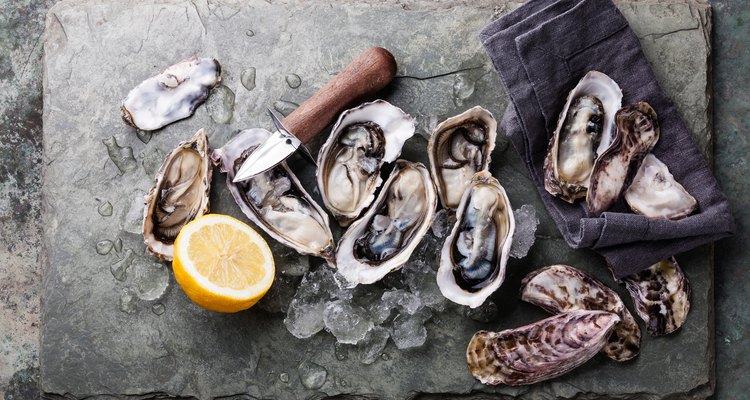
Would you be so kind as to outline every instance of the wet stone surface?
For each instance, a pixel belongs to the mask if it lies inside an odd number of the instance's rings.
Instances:
[[[516,152],[500,134],[491,169],[501,180],[518,215],[540,220],[535,229],[527,256],[509,261],[506,282],[481,309],[469,310],[445,302],[434,283],[434,271],[445,228],[436,224],[401,272],[395,272],[372,288],[339,289],[335,298],[295,300],[304,287],[281,291],[264,306],[231,315],[211,313],[193,305],[175,283],[169,267],[146,255],[140,234],[142,197],[154,182],[144,162],[151,149],[168,149],[205,127],[212,147],[221,147],[237,129],[270,125],[265,110],[270,104],[281,113],[290,112],[373,41],[392,50],[399,63],[398,77],[384,97],[420,120],[419,134],[406,143],[402,157],[427,163],[424,150],[429,127],[476,104],[484,105],[499,119],[508,101],[477,39],[477,32],[494,14],[511,11],[517,3],[481,1],[471,5],[411,1],[407,10],[393,3],[349,4],[337,8],[293,1],[286,4],[170,1],[136,7],[93,0],[58,4],[47,21],[45,107],[56,112],[45,114],[44,157],[55,161],[43,178],[46,253],[41,356],[43,391],[79,397],[105,393],[122,394],[154,393],[205,398],[242,393],[257,398],[322,398],[344,393],[376,393],[383,398],[403,398],[417,392],[446,393],[449,398],[468,393],[498,393],[533,398],[571,398],[583,393],[662,398],[684,394],[702,398],[709,386],[713,359],[711,250],[706,247],[677,257],[692,283],[694,308],[680,333],[663,339],[644,337],[642,354],[635,361],[619,366],[599,356],[567,376],[528,388],[484,387],[473,380],[466,370],[464,352],[469,338],[478,329],[502,330],[546,317],[545,313],[516,299],[520,279],[536,267],[553,263],[573,263],[627,296],[624,289],[613,282],[602,259],[589,252],[569,250],[540,201]],[[705,8],[676,1],[670,4],[618,2],[643,42],[644,51],[708,154],[710,146],[706,91]],[[133,86],[188,54],[217,57],[226,71],[222,84],[234,94],[232,116],[221,108],[223,118],[206,106],[199,107],[194,116],[158,131],[145,143],[119,116],[119,101]],[[268,237],[272,251],[291,264],[275,284],[295,287],[327,267],[318,260],[293,255]],[[349,338],[358,345],[335,345],[334,332],[344,336],[338,315],[343,308],[365,314],[374,326]],[[226,191],[222,175],[214,175],[211,210],[245,219]],[[376,328],[366,299],[381,298],[388,291],[399,303]],[[296,306],[313,319],[298,326],[302,340],[289,332],[290,310]],[[307,164],[291,162],[309,190],[314,178]],[[306,82],[293,90],[286,80],[286,71],[296,71]],[[113,216],[104,218],[97,209],[104,197],[112,204]],[[247,54],[266,54],[252,60],[254,80],[249,84]],[[96,250],[103,239],[115,242],[105,255]],[[385,24],[410,27],[409,31],[379,29]],[[329,303],[344,299],[343,307],[327,309]],[[411,295],[422,305],[410,312]],[[177,35],[183,39],[177,47],[170,39]],[[319,27],[332,25],[335,36]],[[315,153],[322,138],[311,145]]]

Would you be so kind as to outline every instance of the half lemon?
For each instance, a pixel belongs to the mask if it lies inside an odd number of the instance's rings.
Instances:
[[[254,229],[242,222],[229,216],[218,214],[207,214],[192,221],[183,227],[176,238],[173,265],[173,270],[177,281],[191,300],[200,306],[209,310],[221,312],[236,312],[252,307],[270,288],[273,282],[275,270],[273,255],[265,240]]]

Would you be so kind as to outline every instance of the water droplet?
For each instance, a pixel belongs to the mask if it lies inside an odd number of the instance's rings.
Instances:
[[[335,343],[334,344],[334,350],[336,358],[340,361],[344,361],[348,359],[348,349],[346,345],[337,342]]]
[[[129,268],[132,261],[135,255],[131,249],[126,249],[123,258],[116,261],[110,265],[110,270],[115,279],[119,281],[124,281],[126,278],[127,269]]]
[[[123,242],[122,244],[122,239],[118,237],[115,241],[114,246],[115,251],[119,254],[122,250]]]
[[[110,158],[122,174],[134,171],[137,169],[137,163],[133,155],[132,147],[123,147],[119,146],[114,136],[102,140],[103,144],[107,147],[107,151]]]
[[[295,103],[283,100],[279,100],[274,102],[273,106],[275,110],[282,114],[285,117],[292,113],[299,105]]]
[[[140,140],[145,144],[149,143],[152,137],[152,131],[145,131],[140,129],[136,129],[136,135],[138,138]]]
[[[127,213],[122,218],[122,226],[125,231],[135,234],[142,234],[142,230],[145,202],[144,197],[146,194],[143,190],[135,189],[129,197],[132,199]]]
[[[169,284],[169,274],[166,267],[161,262],[154,262],[151,258],[137,257],[131,265],[132,282],[134,286],[134,293],[140,300],[151,301],[156,300],[163,296]]]
[[[383,353],[381,356],[382,359],[386,361],[390,359],[390,357],[387,353]]]
[[[154,177],[156,173],[159,169],[162,164],[165,160],[166,154],[163,150],[155,147],[151,147],[144,151],[142,154],[141,164],[146,175],[150,177]]]
[[[462,102],[467,99],[474,93],[475,87],[475,82],[469,75],[464,73],[459,74],[455,75],[453,89],[454,100],[458,106],[464,103]]]
[[[248,91],[252,91],[256,86],[255,80],[256,78],[256,67],[249,67],[241,72],[240,80],[242,84]]]
[[[209,98],[206,104],[206,108],[213,121],[220,124],[226,124],[230,122],[233,116],[235,97],[234,92],[225,85],[219,85],[213,89]]]
[[[279,379],[281,382],[288,383],[289,381],[289,376],[288,374],[284,372],[279,375]]]
[[[123,312],[128,314],[132,314],[137,311],[136,306],[136,299],[129,290],[124,290],[119,303],[119,310]]]
[[[255,36],[255,32],[253,30],[249,29],[245,32],[246,36],[251,37]]]
[[[160,303],[157,303],[152,306],[152,312],[156,315],[161,315],[165,312],[165,308],[164,304]]]
[[[106,202],[101,203],[98,208],[97,210],[99,214],[106,217],[111,216],[113,212],[113,208],[112,204],[108,201],[104,201]]]
[[[101,255],[105,255],[109,253],[112,249],[114,244],[111,240],[101,240],[103,241],[99,241],[96,245],[96,252]]]
[[[315,390],[320,388],[325,384],[327,377],[327,370],[323,367],[313,362],[306,360],[301,363],[298,368],[301,383],[308,389]]]
[[[298,88],[301,84],[302,82],[300,76],[296,74],[292,73],[286,75],[285,79],[290,88]]]

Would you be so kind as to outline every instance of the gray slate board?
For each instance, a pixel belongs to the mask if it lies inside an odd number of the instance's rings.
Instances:
[[[613,282],[601,258],[587,251],[570,251],[545,212],[519,158],[500,135],[491,171],[502,181],[515,208],[533,204],[541,221],[535,246],[524,260],[510,260],[507,281],[493,297],[501,312],[493,323],[479,323],[449,309],[428,323],[428,345],[411,351],[397,351],[391,342],[385,351],[390,356],[366,367],[352,354],[342,362],[335,357],[332,336],[324,332],[304,341],[292,337],[282,324],[283,314],[270,314],[258,308],[232,315],[209,313],[192,304],[175,283],[168,266],[160,266],[146,255],[142,240],[128,214],[135,199],[152,185],[152,173],[163,154],[204,126],[213,147],[222,146],[239,128],[271,126],[264,109],[280,99],[301,103],[367,46],[380,45],[391,49],[399,62],[399,77],[383,96],[419,119],[418,134],[406,144],[404,158],[424,161],[428,125],[480,103],[499,117],[508,101],[477,39],[478,30],[493,17],[518,5],[514,2],[493,1],[463,2],[349,2],[332,6],[322,2],[150,2],[90,1],[59,3],[49,12],[45,39],[44,114],[45,173],[43,179],[45,240],[41,373],[43,392],[81,397],[98,394],[164,394],[205,398],[242,394],[263,398],[301,398],[351,393],[399,399],[419,393],[499,393],[527,398],[596,397],[602,393],[623,398],[666,398],[682,394],[701,399],[713,390],[713,272],[711,247],[677,257],[691,280],[693,309],[684,328],[669,338],[644,337],[640,357],[620,366],[600,356],[563,378],[526,388],[486,387],[475,382],[466,370],[464,352],[470,335],[478,329],[500,330],[541,319],[545,313],[516,299],[521,277],[537,267],[554,263],[577,265],[617,289],[632,308],[624,290]],[[701,3],[686,1],[618,2],[643,44],[644,50],[666,90],[673,96],[705,154],[711,155],[710,95],[708,63],[710,52],[710,9]],[[159,131],[145,145],[119,117],[119,101],[135,84],[191,54],[216,57],[224,64],[224,84],[235,93],[234,116],[228,124],[214,123],[204,105],[194,116]],[[326,384],[317,392],[306,390],[299,381],[297,365],[311,359],[328,369]],[[212,211],[243,217],[225,189],[223,175],[215,174],[212,192]],[[135,155],[116,166],[102,141],[113,136]],[[433,263],[438,241],[426,239],[411,262]],[[241,70],[256,67],[256,87],[249,91],[240,82]],[[311,190],[313,176],[302,160],[292,164]],[[285,83],[286,73],[299,74],[303,83],[295,90]],[[159,300],[151,300],[162,288],[147,284],[161,279],[169,285]],[[131,263],[123,275],[116,269],[123,258]],[[276,253],[290,253],[277,243],[270,243]],[[288,383],[279,379],[280,373],[288,373]]]

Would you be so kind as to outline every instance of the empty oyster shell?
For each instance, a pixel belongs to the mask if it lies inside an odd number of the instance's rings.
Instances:
[[[191,116],[197,107],[205,101],[208,96],[210,89],[221,81],[221,67],[217,60],[210,58],[198,58],[193,56],[171,66],[159,75],[147,79],[130,91],[123,101],[121,108],[122,118],[128,123],[136,128],[146,131],[156,130],[178,120]]]
[[[479,307],[495,291],[499,288],[505,278],[505,270],[515,228],[515,221],[510,203],[503,186],[486,171],[481,171],[475,175],[462,197],[457,210],[456,221],[442,248],[439,268],[437,274],[437,283],[443,295],[451,301],[474,308]]]
[[[624,194],[625,200],[634,212],[652,218],[665,218],[675,220],[686,217],[696,210],[698,205],[696,199],[685,190],[683,186],[676,181],[666,165],[653,155],[649,154],[644,159],[632,183]]]
[[[208,212],[210,186],[212,175],[212,169],[208,154],[208,140],[202,128],[190,140],[179,143],[177,147],[167,155],[156,176],[156,184],[145,197],[143,228],[144,243],[146,244],[148,252],[162,259],[172,260],[174,252],[174,241],[182,227],[195,218]]]
[[[612,332],[602,352],[615,361],[625,361],[633,358],[639,354],[641,334],[639,326],[617,293],[599,281],[577,269],[566,265],[554,265],[531,272],[522,280],[520,294],[522,300],[538,306],[553,314],[577,310],[600,310],[615,313],[620,317],[621,321]]]
[[[489,111],[481,107],[477,106],[442,122],[433,130],[428,143],[428,153],[431,171],[443,207],[453,209],[457,208],[465,190],[475,173],[487,169],[490,162],[490,155],[495,146],[497,122]]]
[[[380,192],[372,207],[360,218],[352,223],[340,240],[337,251],[336,260],[339,272],[351,283],[368,284],[378,281],[388,273],[401,267],[408,259],[430,227],[437,205],[437,195],[427,169],[423,164],[402,160],[398,160],[393,171]]]
[[[471,374],[483,384],[527,385],[560,376],[581,365],[591,358],[605,345],[610,334],[620,319],[616,314],[603,311],[571,311],[553,316],[529,325],[499,332],[480,331],[474,334],[467,348],[467,362]]]
[[[569,94],[558,120],[557,126],[550,141],[544,165],[545,189],[551,194],[571,203],[578,199],[586,196],[595,159],[608,148],[613,139],[615,125],[614,121],[616,112],[621,106],[622,92],[618,85],[605,74],[597,71],[589,71]]]
[[[340,116],[333,128],[330,135],[319,151],[318,160],[317,183],[325,206],[334,216],[342,227],[348,226],[373,201],[375,190],[381,185],[380,170],[383,163],[393,161],[400,155],[403,143],[415,133],[415,120],[400,109],[383,100],[376,100],[345,111]]]
[[[690,287],[686,277],[675,259],[671,258],[655,264],[643,271],[623,279],[627,289],[634,301],[638,315],[645,321],[647,333],[657,336],[670,334],[681,327],[685,321],[690,309]]]
[[[242,164],[252,151],[272,134],[264,129],[248,129],[240,132],[223,147],[213,151],[211,158],[227,176],[226,181],[228,189],[245,215],[253,222],[276,240],[300,253],[322,257],[333,265],[334,257],[334,242],[327,215],[305,190],[295,175],[284,162],[265,172],[245,181],[234,183],[233,179]]]
[[[653,149],[659,138],[659,127],[657,115],[648,103],[641,102],[621,108],[616,115],[616,133],[614,141],[606,151],[598,157],[594,165],[586,200],[589,209],[595,216],[611,208],[629,186],[641,165],[643,158]]]

